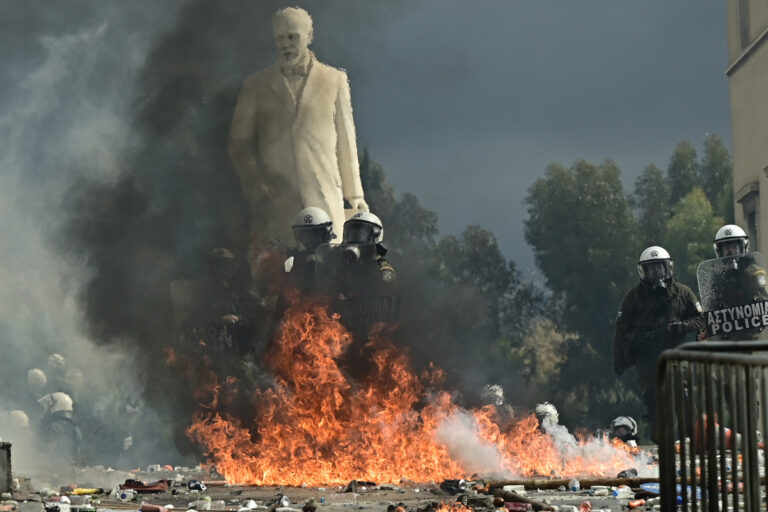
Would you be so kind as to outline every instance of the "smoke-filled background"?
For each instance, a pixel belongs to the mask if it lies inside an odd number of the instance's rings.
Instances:
[[[227,247],[244,261],[249,215],[226,151],[226,138],[237,93],[245,77],[275,60],[269,16],[286,2],[73,2],[6,5],[0,26],[3,93],[0,97],[0,230],[0,409],[34,409],[26,376],[31,367],[46,370],[46,358],[55,351],[67,359],[67,371],[82,373],[84,383],[74,396],[83,414],[83,433],[116,463],[177,462],[196,455],[177,435],[189,419],[188,382],[169,371],[161,352],[175,337],[169,282],[202,276],[205,254],[214,247]],[[509,30],[523,38],[527,18],[554,32],[567,34],[574,12],[520,8],[499,15],[502,4],[491,2],[479,9],[436,3],[433,11],[399,2],[364,3],[351,0],[306,6],[315,20],[314,50],[321,61],[349,70],[361,155],[361,171],[369,205],[383,220],[392,258],[409,299],[400,331],[401,343],[410,347],[418,366],[432,360],[447,368],[457,386],[471,395],[487,382],[500,382],[512,389],[514,403],[527,406],[542,398],[572,399],[567,386],[582,375],[561,371],[573,354],[582,353],[592,362],[603,348],[578,329],[585,317],[567,302],[575,296],[540,264],[546,282],[531,283],[508,258],[511,254],[531,268],[530,249],[523,242],[524,191],[553,159],[604,156],[615,147],[638,175],[640,165],[667,154],[676,140],[710,131],[727,134],[727,104],[720,75],[709,90],[698,75],[722,65],[702,58],[640,63],[664,77],[692,76],[701,97],[679,108],[698,114],[687,117],[657,101],[666,91],[643,97],[627,77],[606,88],[626,91],[635,105],[650,103],[689,124],[656,134],[657,120],[641,115],[643,129],[628,130],[633,137],[652,132],[641,157],[623,144],[608,147],[599,139],[577,138],[584,148],[565,153],[540,125],[557,126],[558,138],[586,126],[610,125],[611,104],[583,111],[590,73],[560,76],[556,62],[541,67],[547,76],[536,76],[536,50],[520,39],[512,48],[499,38]],[[610,318],[623,286],[632,280],[624,254],[610,274],[610,294],[594,293],[609,304],[604,315]],[[636,13],[636,26],[661,30],[658,19],[680,20],[689,14],[683,7],[657,12],[647,7]],[[520,157],[492,149],[508,145],[504,130],[540,134]],[[681,50],[691,52],[704,27],[716,27],[722,13],[708,9]],[[569,129],[560,116],[566,96],[582,116]],[[588,27],[601,21],[579,8],[583,21],[575,34],[598,33]],[[614,409],[638,403],[631,393],[605,399]],[[530,44],[551,60],[554,39]],[[596,54],[607,46],[593,36],[585,50]],[[648,110],[634,107],[621,113],[623,121]],[[608,321],[599,323],[602,344],[610,334]],[[545,81],[548,85],[538,102],[530,95]],[[486,21],[464,29],[466,15]],[[606,19],[623,20],[625,13],[608,11]],[[122,448],[126,436],[134,438],[130,454]],[[504,105],[519,105],[504,115],[494,115]],[[484,117],[487,131],[470,129]],[[677,66],[696,66],[697,73],[675,70]],[[522,69],[509,60],[514,56],[527,65]],[[677,78],[674,91],[688,90]],[[585,419],[589,405],[573,417]],[[615,71],[598,67],[601,78]],[[402,111],[377,106],[399,104]],[[288,221],[264,217],[264,223]],[[438,227],[452,234],[441,238]]]

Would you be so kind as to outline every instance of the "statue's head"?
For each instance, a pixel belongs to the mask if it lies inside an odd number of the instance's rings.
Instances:
[[[273,16],[272,21],[273,29],[278,58],[282,63],[289,64],[296,63],[302,60],[309,51],[309,46],[313,38],[313,23],[309,14],[305,9],[294,7],[279,9]]]

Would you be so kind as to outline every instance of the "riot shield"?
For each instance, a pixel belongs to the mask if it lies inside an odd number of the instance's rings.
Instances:
[[[379,322],[393,324],[399,317],[401,306],[401,299],[396,282],[382,282],[376,261],[375,245],[335,245],[325,244],[316,250],[315,283],[315,291],[331,297],[331,307],[340,315],[345,326],[354,332],[367,332],[370,327]]]
[[[699,293],[707,327],[707,333],[710,338],[737,340],[751,340],[758,339],[761,333],[768,325],[768,282],[766,282],[766,261],[760,253],[753,252],[744,255],[718,258],[702,262],[697,269]]]

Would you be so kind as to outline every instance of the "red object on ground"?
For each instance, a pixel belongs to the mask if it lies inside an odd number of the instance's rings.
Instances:
[[[637,508],[645,505],[646,501],[643,499],[636,499],[638,500],[633,500],[628,503],[628,507],[631,508]]]
[[[591,501],[587,500],[586,500],[581,503],[579,510],[581,512],[591,512],[592,510],[592,505]]]
[[[128,479],[124,483],[119,485],[120,490],[126,490],[128,489],[133,490],[138,493],[146,493],[163,492],[167,490],[171,487],[171,482],[168,480],[162,479],[155,482],[147,483],[138,480]]]
[[[169,510],[165,507],[142,502],[140,509],[141,512],[169,512]]]
[[[531,510],[531,505],[527,503],[515,502],[504,502],[504,506],[508,511],[513,512],[526,512]]]

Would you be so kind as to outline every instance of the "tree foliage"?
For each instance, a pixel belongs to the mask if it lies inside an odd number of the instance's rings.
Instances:
[[[414,194],[406,193],[397,201],[393,190],[386,180],[386,173],[381,165],[371,160],[366,148],[360,162],[361,179],[366,195],[366,199],[372,212],[376,213],[385,224],[387,239],[395,250],[401,253],[406,250],[421,251],[431,250],[435,247],[438,234],[438,218],[435,213],[424,208]]]
[[[695,148],[691,142],[684,140],[677,144],[669,161],[667,172],[667,176],[670,184],[671,202],[675,203],[688,193],[698,182],[698,172],[697,153]]]
[[[693,289],[697,290],[696,270],[700,262],[714,257],[712,246],[714,235],[724,222],[722,218],[714,215],[712,207],[701,188],[696,187],[673,207],[673,213],[667,223],[667,234],[664,240],[664,246],[670,253],[675,261],[675,273],[680,281],[688,285]]]
[[[567,359],[567,345],[575,342],[577,337],[573,333],[561,332],[553,321],[549,319],[543,318],[531,325],[519,346],[510,347],[506,355],[511,359],[519,361],[521,365],[521,374],[528,383],[532,391],[539,396],[552,397],[557,391],[553,384],[558,382],[561,370]]]
[[[541,317],[545,302],[543,291],[536,285],[523,279],[513,262],[504,257],[493,234],[479,226],[468,226],[461,234],[438,237],[437,215],[423,207],[413,194],[403,194],[399,199],[387,182],[385,170],[365,152],[361,159],[361,177],[371,211],[380,216],[385,228],[385,240],[391,252],[391,260],[396,267],[401,290],[407,303],[403,309],[400,333],[404,339],[410,340],[414,356],[422,362],[432,361],[449,370],[462,368],[462,373],[481,376],[475,388],[487,383],[509,384],[516,377],[508,359],[498,359],[499,347],[512,347],[520,344],[532,322]]]
[[[581,421],[589,421],[585,412],[599,406],[594,400],[602,389],[614,381],[611,369],[611,331],[617,305],[631,281],[635,258],[639,247],[638,224],[632,213],[630,201],[621,184],[619,169],[613,161],[607,160],[598,165],[579,160],[568,169],[556,163],[548,167],[544,178],[537,180],[530,188],[525,201],[528,207],[528,217],[525,223],[525,236],[534,251],[537,264],[544,274],[552,291],[562,296],[564,305],[561,328],[579,335],[564,347],[568,361],[553,386],[569,394],[585,407]],[[591,368],[586,375],[583,368]]]
[[[641,237],[645,244],[660,243],[664,236],[666,228],[666,223],[670,214],[670,187],[662,171],[658,166],[652,164],[646,166],[636,181],[633,197],[633,203],[638,218]]]
[[[639,246],[637,222],[632,213],[629,200],[622,187],[619,169],[614,162],[607,160],[598,165],[579,160],[570,169],[554,163],[548,167],[545,178],[536,181],[530,188],[525,201],[528,207],[528,217],[525,223],[525,237],[533,249],[537,264],[546,277],[549,288],[554,292],[566,294],[565,327],[583,333],[597,329],[602,332],[613,315],[614,305],[628,282],[627,271],[633,269],[635,254]]]
[[[699,183],[707,198],[715,210],[716,214],[729,219],[733,217],[732,159],[722,140],[717,135],[707,134],[704,143],[704,153],[699,169]]]

